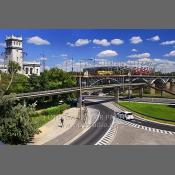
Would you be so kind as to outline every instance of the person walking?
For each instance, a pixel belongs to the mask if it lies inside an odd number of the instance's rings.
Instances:
[[[64,124],[64,118],[62,116],[60,119],[62,126],[63,128]]]

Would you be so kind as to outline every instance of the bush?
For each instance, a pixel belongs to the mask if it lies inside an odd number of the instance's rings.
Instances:
[[[37,128],[41,127],[43,125],[54,118],[56,115],[60,114],[65,110],[69,108],[69,105],[65,104],[61,104],[63,105],[57,105],[59,106],[52,107],[45,109],[40,112],[36,112],[32,117],[33,122],[36,124]]]
[[[16,145],[19,144],[27,144],[35,134],[39,132],[34,122],[32,121],[31,116],[33,116],[33,115],[35,111],[35,107],[34,105],[30,105],[29,107],[24,106],[20,104],[16,104],[16,99],[14,95],[6,95],[0,97],[0,140],[5,143],[10,144]]]

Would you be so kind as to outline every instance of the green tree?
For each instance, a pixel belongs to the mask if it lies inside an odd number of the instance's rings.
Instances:
[[[14,94],[9,94],[11,95],[6,95],[0,96],[0,140],[5,143],[10,144],[27,144],[35,134],[39,132],[37,128],[35,123],[33,122],[31,118],[35,113],[35,107],[34,105],[30,105],[29,107],[24,106],[19,103],[18,102]]]

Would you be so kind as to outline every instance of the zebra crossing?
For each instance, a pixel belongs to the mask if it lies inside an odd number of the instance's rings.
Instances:
[[[106,133],[95,145],[110,145],[111,141],[112,142],[114,137],[115,137],[117,130],[117,124],[119,123],[115,122],[115,120],[113,117],[113,121],[110,128],[109,129]]]
[[[141,125],[127,121],[122,120],[117,118],[115,118],[115,122],[119,124],[123,124],[129,126],[140,129],[143,129],[150,132],[155,132],[163,134],[168,134],[172,135],[175,134],[175,132],[164,130],[153,128]]]

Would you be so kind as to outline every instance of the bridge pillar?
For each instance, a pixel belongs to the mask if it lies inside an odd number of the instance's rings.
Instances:
[[[119,100],[119,87],[115,87],[114,90],[115,102],[117,102],[118,104]]]
[[[171,91],[175,91],[175,84],[172,82],[170,82],[170,89]]]
[[[25,97],[23,100],[23,106],[26,106],[27,104]]]
[[[151,95],[155,95],[156,91],[155,89],[151,88],[150,89],[150,93]],[[155,87],[155,84],[152,84],[153,87]]]
[[[143,96],[143,87],[140,87],[139,95],[141,99]]]
[[[171,89],[171,82],[167,82],[166,85],[166,89],[169,90]]]

